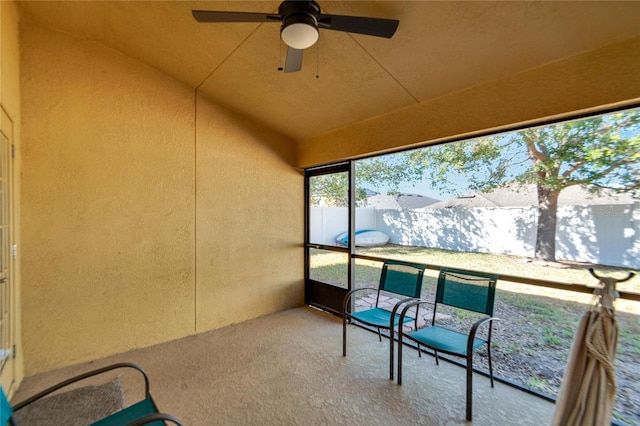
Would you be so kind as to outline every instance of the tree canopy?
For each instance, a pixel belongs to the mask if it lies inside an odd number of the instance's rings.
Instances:
[[[444,188],[453,184],[452,178],[463,174],[467,181],[469,190],[487,192],[507,183],[534,184],[553,190],[561,190],[573,185],[581,185],[593,192],[609,189],[618,192],[631,192],[637,195],[640,189],[640,109],[586,119],[527,129],[503,135],[498,135],[437,146],[431,149],[420,149],[406,154],[420,161],[427,172],[426,177],[434,187]]]

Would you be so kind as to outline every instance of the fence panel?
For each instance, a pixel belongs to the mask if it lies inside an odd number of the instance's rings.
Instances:
[[[558,216],[556,244],[556,255],[558,259],[584,262],[640,269],[640,211],[635,204],[619,205],[565,206],[558,208]]]
[[[460,223],[458,210],[452,209],[425,209],[415,210],[404,209],[400,210],[376,210],[378,229],[390,235],[390,243],[412,246],[419,246],[453,250],[460,250]]]
[[[535,248],[536,232],[535,226],[536,220],[536,209],[531,207],[523,208],[459,208],[460,226],[460,251],[488,253],[522,256],[533,256]]]
[[[336,237],[342,233],[347,232],[348,228],[348,208],[344,207],[312,207],[310,214],[310,242],[315,244],[336,245]],[[371,207],[365,208],[356,208],[356,225],[358,230],[365,229],[376,230],[376,215],[375,208]]]
[[[356,208],[356,229],[374,229],[387,233],[390,237],[390,243],[411,246],[419,246],[457,251],[490,253],[530,257],[534,257],[536,239],[537,207],[492,208],[394,209]],[[562,206],[557,209],[556,259],[640,269],[640,203],[628,204],[573,206]],[[336,236],[348,229],[348,212],[346,208],[313,207],[311,211],[311,242],[334,245]]]

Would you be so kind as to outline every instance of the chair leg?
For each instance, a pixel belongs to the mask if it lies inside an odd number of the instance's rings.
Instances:
[[[347,330],[346,332],[347,327],[346,326],[347,324],[346,315],[343,314],[343,356],[346,356],[346,336]]]
[[[399,333],[398,351],[397,370],[398,370],[397,375],[397,381],[398,385],[402,385],[402,354],[403,346],[402,337],[402,333]]]
[[[439,367],[439,361],[438,352],[434,350],[435,359],[436,361],[436,363]]]
[[[401,334],[399,330],[396,335],[395,330],[391,329],[390,332],[390,367],[389,372],[390,374],[389,379],[393,381],[394,379],[394,364],[395,350],[394,345],[395,337],[397,334],[398,344],[398,345],[402,345],[401,336]]]
[[[381,334],[381,330],[379,327],[378,330],[379,341],[382,342]]]
[[[416,307],[416,311],[415,326],[414,331],[417,331],[418,329],[418,311],[419,307]],[[421,348],[419,342],[417,345],[418,350],[418,354],[421,359]]]
[[[467,355],[467,363],[466,367],[467,373],[466,382],[466,420],[471,422],[472,418],[472,379],[473,369],[472,364],[473,354],[472,352]]]
[[[491,387],[493,388],[494,386],[494,379],[493,375],[492,362],[491,353],[490,344],[487,345],[488,359],[488,364],[489,368],[490,376]]]

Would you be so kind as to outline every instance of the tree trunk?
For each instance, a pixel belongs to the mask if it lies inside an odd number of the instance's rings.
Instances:
[[[538,222],[535,255],[536,259],[541,260],[555,262],[555,258],[556,244],[555,245],[558,200],[560,191],[552,189],[543,185],[537,185],[538,197]]]

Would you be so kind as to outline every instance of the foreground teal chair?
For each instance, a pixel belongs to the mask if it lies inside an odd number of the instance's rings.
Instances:
[[[419,352],[422,345],[434,351],[436,363],[439,363],[438,352],[466,358],[466,419],[471,422],[472,416],[472,395],[473,351],[487,344],[488,361],[490,376],[491,388],[494,384],[491,357],[491,341],[493,321],[498,319],[493,317],[496,285],[498,276],[494,275],[447,268],[442,268],[439,274],[436,291],[435,304],[422,300],[408,303],[402,311],[400,321],[404,320],[405,315],[411,307],[423,304],[433,304],[433,316],[430,326],[405,334],[400,330],[399,334],[398,355],[398,384],[402,385],[402,351],[404,338],[417,343]],[[462,332],[436,324],[436,316],[437,308],[442,305],[447,305],[452,307],[482,314],[482,318],[478,319],[467,332]],[[488,323],[487,340],[476,337],[478,328]]]
[[[347,328],[347,322],[356,321],[377,329],[380,341],[382,341],[381,330],[389,330],[390,338],[390,379],[393,379],[394,331],[399,325],[414,321],[417,330],[417,309],[415,317],[406,316],[401,322],[398,311],[401,306],[409,301],[419,298],[422,291],[423,277],[426,266],[402,261],[385,261],[382,267],[378,288],[368,287],[356,289],[347,293],[343,301],[343,356],[346,356]],[[357,293],[365,291],[377,291],[375,299],[375,305],[370,309],[354,312],[350,311],[352,300]],[[403,298],[397,302],[391,311],[380,306],[381,296],[399,297]]]
[[[71,384],[113,370],[121,368],[130,368],[139,372],[143,377],[145,384],[145,397],[138,402],[92,424],[92,426],[140,426],[144,425],[163,426],[168,422],[181,426],[181,422],[176,418],[168,414],[160,413],[157,406],[150,393],[148,377],[142,368],[134,364],[128,363],[118,363],[88,372],[74,377],[52,386],[17,404],[12,407],[7,400],[3,389],[0,393],[0,426],[7,425],[7,421],[11,426],[18,426],[13,416],[13,413],[46,396]]]

